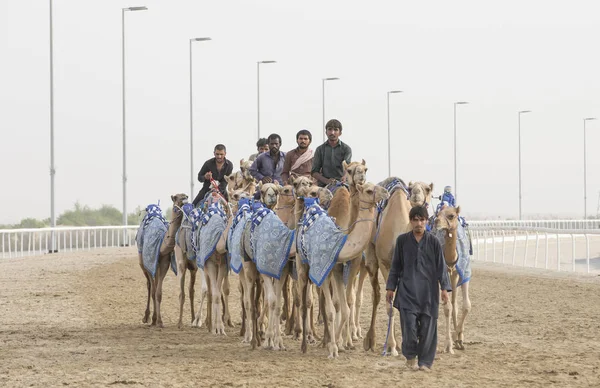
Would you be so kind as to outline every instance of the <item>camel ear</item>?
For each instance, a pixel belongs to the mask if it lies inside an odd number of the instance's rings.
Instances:
[[[289,179],[288,177],[288,182],[292,185],[294,185],[295,178],[293,177],[295,176],[290,175]]]
[[[348,166],[348,165],[345,160],[342,162],[343,169],[346,170],[347,170]]]
[[[258,187],[257,185],[259,192],[261,189],[263,184],[261,180],[258,184]]]
[[[240,168],[244,165],[245,161],[243,158],[240,160]]]
[[[366,166],[366,162],[363,158],[362,160],[362,165],[365,166]]]
[[[362,193],[363,191],[363,185],[359,184],[356,184],[356,189],[360,192]]]
[[[274,181],[274,185],[278,188],[281,187],[281,186],[278,181]]]
[[[456,209],[456,214],[458,215],[460,212],[460,207],[459,205]]]
[[[408,187],[411,188],[413,186],[413,182],[411,181],[409,181]]]
[[[434,183],[431,183],[429,187],[430,187],[430,191],[433,192],[434,187]]]
[[[176,202],[176,196],[175,195],[171,195],[171,198],[173,202]]]

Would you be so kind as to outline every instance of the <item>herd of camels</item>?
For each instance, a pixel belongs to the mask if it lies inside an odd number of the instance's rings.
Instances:
[[[213,252],[201,268],[194,259],[193,233],[199,233],[183,209],[189,197],[184,194],[172,195],[173,214],[159,252],[156,272],[153,277],[144,267],[140,252],[140,264],[147,281],[147,301],[143,322],[163,327],[160,309],[163,281],[175,253],[180,307],[178,327],[183,328],[186,270],[191,271],[188,289],[191,311],[191,326],[200,327],[204,325],[215,335],[225,335],[225,325],[232,327],[229,306],[229,281],[228,236],[240,202],[245,198],[251,199],[258,187],[262,204],[275,213],[288,228],[295,230],[294,241],[299,235],[299,228],[305,209],[304,198],[318,198],[321,204],[328,204],[327,214],[347,237],[337,257],[336,263],[318,288],[308,279],[310,261],[304,261],[292,242],[288,259],[278,278],[262,274],[257,269],[249,242],[250,222],[244,224],[239,248],[244,258],[239,275],[242,321],[240,335],[253,349],[260,346],[266,349],[285,350],[283,340],[285,334],[301,341],[301,351],[306,353],[308,344],[318,342],[328,349],[328,358],[337,358],[339,350],[354,349],[353,343],[363,337],[359,318],[362,301],[363,284],[368,274],[372,288],[372,310],[370,326],[363,340],[364,350],[375,351],[375,322],[381,295],[378,272],[387,280],[390,269],[397,235],[410,231],[409,212],[412,206],[431,204],[433,185],[413,181],[407,186],[399,178],[391,177],[376,185],[366,181],[366,161],[345,163],[345,184],[333,194],[330,190],[316,186],[309,177],[293,177],[290,185],[281,186],[277,183],[257,184],[249,172],[250,163],[242,159],[239,171],[227,176],[229,203],[221,197],[218,201],[226,213],[226,225]],[[453,348],[464,349],[464,322],[471,307],[467,282],[460,286],[463,300],[461,317],[458,322],[457,292],[452,292],[451,301],[443,305],[446,324],[444,352],[454,353]],[[457,259],[456,245],[459,208],[446,207],[438,213],[434,227],[444,236],[443,248],[453,290],[457,290],[458,276],[455,266]],[[396,339],[392,306],[387,305],[392,330],[384,352],[397,356],[400,349]],[[194,304],[196,275],[200,268],[202,286],[198,310]],[[314,325],[315,319],[323,320],[323,336],[318,338]],[[153,313],[150,319],[150,299],[153,303]],[[202,318],[206,300],[206,316]],[[451,332],[450,317],[453,323]]]

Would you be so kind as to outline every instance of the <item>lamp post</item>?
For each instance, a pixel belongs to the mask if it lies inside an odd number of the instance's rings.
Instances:
[[[390,94],[394,94],[401,93],[404,91],[396,90],[392,90],[394,91],[388,91],[387,94],[387,124],[388,146],[388,177],[392,176],[391,175],[391,141],[390,120]]]
[[[528,110],[518,111],[518,158],[519,188],[519,220],[523,219],[522,218],[522,195],[521,162],[521,115],[532,112]]]
[[[125,76],[125,13],[128,11],[144,11],[148,8],[144,6],[139,6],[135,7],[122,8],[122,124],[123,132],[122,130],[123,140],[123,172],[122,176],[123,182],[123,212],[122,216],[123,218],[123,226],[127,226],[127,182],[126,157],[126,99]],[[127,233],[126,229],[123,230],[123,246],[128,246],[128,241],[126,241]]]
[[[56,227],[55,206],[55,173],[56,173],[54,161],[54,85],[53,62],[53,1],[49,0],[49,46],[50,78],[50,176],[51,180],[50,185],[50,225],[52,228]],[[48,253],[53,253],[57,252],[56,245],[56,237],[54,229],[51,233],[51,245]]]
[[[454,194],[456,202],[458,197],[457,194],[458,193],[457,186],[457,139],[456,116],[456,106],[459,105],[464,105],[469,103],[465,101],[460,101],[458,102],[454,102]]]
[[[272,60],[267,60],[265,61],[261,61],[257,62],[257,140],[260,139],[260,65],[263,64],[270,64],[277,63],[276,61]]]
[[[584,141],[583,144],[584,148],[583,152],[584,158],[584,219],[587,219],[587,169],[586,146],[586,123],[587,121],[596,120],[596,118],[590,117],[588,118],[584,118],[583,121],[583,137]]]
[[[326,81],[330,81],[339,80],[339,78],[335,77],[331,77],[327,78],[323,78],[322,81],[322,104],[323,124],[322,122],[323,130],[323,143],[325,142],[326,134],[325,136],[326,132],[325,123],[326,125],[325,118],[325,83]]]
[[[194,170],[193,139],[193,100],[192,71],[193,67],[192,66],[193,61],[192,56],[192,43],[199,41],[209,41],[212,39],[209,37],[204,37],[200,38],[193,38],[189,39],[189,60],[190,64],[189,69],[190,73],[189,78],[189,91],[190,105],[189,109],[190,119],[190,180],[190,197],[194,197]]]

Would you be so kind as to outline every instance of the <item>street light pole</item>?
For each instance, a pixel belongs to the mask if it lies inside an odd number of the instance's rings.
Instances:
[[[518,162],[519,184],[519,220],[522,220],[522,188],[521,167],[521,115],[532,112],[528,110],[518,111]]]
[[[325,81],[330,81],[339,80],[339,78],[335,77],[331,77],[327,78],[323,78],[322,81],[322,109],[323,121],[322,125],[323,129],[322,128],[323,143],[325,142],[326,136],[326,132],[325,123],[326,125],[325,118]]]
[[[398,90],[394,90],[392,91],[388,91],[387,94],[387,124],[388,146],[388,177],[392,176],[391,175],[391,140],[390,119],[390,94],[402,93],[403,91]]]
[[[50,185],[50,225],[52,228],[56,227],[55,206],[55,172],[56,174],[55,166],[54,143],[54,91],[53,56],[53,1],[49,0],[49,39],[50,79],[50,176],[51,180]],[[49,253],[53,253],[57,252],[56,245],[56,237],[54,229],[51,233],[51,244]]]
[[[269,60],[265,61],[261,61],[257,62],[257,140],[261,139],[260,138],[260,65],[263,64],[268,64],[277,63],[276,61],[272,60]]]
[[[583,121],[583,140],[584,140],[583,144],[584,168],[584,219],[587,219],[587,169],[586,146],[586,123],[587,121],[596,120],[596,118],[591,117],[589,118],[584,118]]]
[[[193,64],[192,55],[192,43],[195,41],[208,41],[212,39],[209,37],[205,37],[201,38],[193,38],[189,39],[189,73],[190,71],[189,80],[189,89],[190,107],[189,111],[190,119],[190,180],[190,197],[194,197],[194,167],[193,140],[193,97],[192,68],[193,70],[192,62]]]
[[[458,196],[457,195],[458,192],[457,187],[457,140],[456,117],[456,106],[459,105],[464,105],[469,103],[465,101],[460,101],[458,102],[454,102],[454,194],[456,202],[457,203]]]
[[[144,5],[139,7],[134,7],[122,8],[122,124],[123,132],[122,130],[123,156],[123,171],[122,175],[123,185],[123,210],[122,219],[123,226],[127,226],[128,221],[127,220],[127,180],[126,157],[126,99],[125,76],[125,11],[139,11],[148,10]],[[127,234],[126,229],[123,229],[123,246],[128,246],[128,241],[126,240]]]

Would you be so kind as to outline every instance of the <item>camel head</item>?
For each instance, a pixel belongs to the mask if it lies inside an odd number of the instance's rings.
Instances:
[[[434,185],[431,182],[430,186],[423,182],[409,182],[408,189],[409,187],[409,199],[411,207],[420,206],[426,206],[431,203],[431,198]]]
[[[239,200],[243,198],[251,199],[254,197],[245,191],[240,189],[238,189],[231,192],[229,198],[230,198],[230,202],[235,203],[239,202]]]
[[[364,159],[362,159],[362,162],[352,162],[348,165],[344,160],[342,164],[345,172],[345,180],[348,185],[364,184],[366,181],[366,173],[368,169],[366,163]]]
[[[333,197],[333,195],[329,189],[315,185],[312,185],[307,191],[305,197],[318,198],[320,205],[324,208],[328,208],[329,204]]]
[[[259,183],[258,187],[260,192],[261,200],[267,208],[272,209],[277,203],[278,198],[281,188],[282,188],[277,181],[273,183]]]
[[[434,224],[436,230],[446,230],[450,233],[452,232],[456,232],[458,225],[459,220],[460,206],[455,208],[447,206],[438,212],[437,217],[435,220],[435,226]],[[451,233],[449,237],[452,237]]]
[[[294,188],[295,193],[296,197],[304,197],[308,196],[308,192],[313,184],[312,179],[304,176],[300,176],[295,178],[290,176],[290,180]]]
[[[282,187],[280,187],[279,194],[279,205],[292,205],[295,201],[295,199],[293,193],[294,189],[293,185],[286,185]]]
[[[187,203],[188,203],[188,197],[186,194],[180,193],[181,194],[176,194],[171,196],[171,198],[173,202],[173,210],[174,214],[176,214],[181,213],[183,205]]]
[[[241,177],[246,181],[253,181],[254,179],[250,173],[250,167],[252,166],[252,162],[250,161],[246,161],[242,158],[240,161],[240,169]]]
[[[385,200],[389,198],[389,193],[384,187],[368,182],[362,185],[360,184],[355,185],[359,194],[360,208],[371,208],[375,206],[379,201]]]

